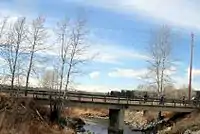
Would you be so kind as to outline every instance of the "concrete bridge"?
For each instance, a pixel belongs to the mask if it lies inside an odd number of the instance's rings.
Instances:
[[[109,109],[109,119],[110,121],[108,131],[109,134],[121,134],[123,133],[124,121],[124,109],[139,110],[160,111],[186,112],[191,112],[196,109],[200,109],[199,105],[193,105],[193,101],[187,101],[183,104],[182,100],[178,100],[166,99],[164,104],[160,106],[159,99],[157,98],[148,98],[146,102],[145,103],[143,98],[119,98],[106,95],[91,94],[87,93],[67,92],[67,93],[66,99],[62,98],[59,97],[63,95],[63,92],[59,92],[52,90],[51,91],[47,90],[38,90],[32,89],[26,90],[20,89],[11,91],[9,88],[0,88],[1,92],[6,93],[16,93],[17,91],[17,98],[25,100],[23,99],[31,98],[35,100],[38,104],[44,105],[48,105],[50,104],[50,100],[58,100],[63,102],[66,107],[78,107],[101,108],[105,108]],[[27,92],[27,96],[25,96],[25,92]]]

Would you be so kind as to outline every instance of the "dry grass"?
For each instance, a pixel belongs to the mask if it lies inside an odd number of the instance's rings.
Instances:
[[[166,134],[181,134],[183,133],[188,129],[192,131],[195,131],[200,129],[200,113],[199,111],[195,111],[184,118],[173,124],[175,125],[172,126],[172,130],[171,130],[167,132],[164,133]]]
[[[69,108],[65,110],[65,114],[69,116],[76,117],[86,117],[91,116],[100,117],[104,117],[108,116],[108,111],[107,109],[95,108],[91,109],[93,108]]]
[[[4,96],[1,95],[0,100],[0,134],[71,134],[74,132],[71,130],[61,129],[55,124],[50,124],[48,116],[48,112],[46,108],[40,107],[37,106],[32,100],[28,100],[25,102],[21,102],[16,99],[14,99]]]

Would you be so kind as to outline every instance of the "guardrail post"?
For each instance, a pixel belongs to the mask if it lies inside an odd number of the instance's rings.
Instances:
[[[34,92],[33,94],[33,99],[34,97]]]
[[[104,102],[106,102],[106,95],[104,98]]]
[[[141,104],[141,100],[139,100],[139,104]]]
[[[128,97],[126,99],[127,101],[127,105],[128,103]]]
[[[93,95],[92,97],[92,103],[93,101]]]
[[[120,97],[118,97],[118,103],[120,103]]]
[[[174,106],[175,108],[176,104],[175,101],[173,99]]]
[[[81,100],[81,96],[79,94],[78,99],[80,102]]]

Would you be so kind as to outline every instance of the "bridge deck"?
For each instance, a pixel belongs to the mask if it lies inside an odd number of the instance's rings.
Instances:
[[[164,104],[160,106],[160,102],[158,98],[148,98],[146,102],[145,103],[143,98],[132,98],[134,99],[126,98],[119,98],[110,96],[102,95],[85,94],[68,92],[66,97],[68,98],[64,99],[60,99],[65,103],[66,106],[72,106],[89,107],[93,107],[112,108],[117,109],[126,108],[136,110],[146,110],[167,111],[186,112],[190,112],[196,109],[200,109],[199,105],[193,105],[193,101],[187,101],[183,104],[182,100],[180,100],[166,99]],[[27,90],[28,96],[25,97],[25,90],[15,90],[11,92],[17,92],[18,97],[22,99],[32,98],[41,104],[49,105],[50,99],[50,98],[55,100],[56,99],[58,100],[59,96],[59,92],[55,91]],[[9,93],[10,91],[11,90],[3,89],[5,90],[1,90],[1,92],[5,93]],[[61,97],[63,94],[62,92]]]

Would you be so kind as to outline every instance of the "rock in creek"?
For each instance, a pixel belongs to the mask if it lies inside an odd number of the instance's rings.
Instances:
[[[71,117],[67,117],[66,119],[67,123],[68,126],[74,129],[78,132],[85,132],[85,129],[83,127],[86,123],[81,119],[76,117],[72,117],[71,119]]]

